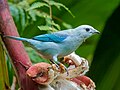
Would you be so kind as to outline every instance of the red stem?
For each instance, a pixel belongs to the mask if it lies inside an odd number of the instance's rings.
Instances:
[[[32,64],[26,52],[22,43],[22,42],[14,40],[9,40],[11,39],[4,38],[3,41],[4,39],[4,43],[10,56],[12,60],[13,66],[15,67],[16,73],[17,74],[19,83],[22,90],[38,90],[38,85],[29,78],[26,74],[26,68],[24,67],[30,67]],[[11,15],[10,14],[9,8],[6,0],[0,0],[0,32],[6,35],[16,36],[20,36],[19,35],[18,33],[15,25]]]

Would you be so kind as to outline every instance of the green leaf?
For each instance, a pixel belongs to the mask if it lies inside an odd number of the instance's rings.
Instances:
[[[72,28],[72,25],[68,24],[69,23],[62,22],[62,24],[65,28],[70,29]]]
[[[52,27],[52,30],[54,29],[56,31],[57,30],[57,31],[60,30],[60,26],[54,22],[50,16],[47,16],[45,19],[46,20],[46,24],[47,26]],[[54,27],[54,28],[53,27]],[[56,29],[55,29],[56,28]]]
[[[74,17],[75,17],[71,11],[64,5],[61,3],[60,3],[50,0],[49,3],[52,7],[52,5],[56,6],[60,11],[60,7],[62,7],[67,11]]]
[[[48,26],[38,26],[39,30],[44,31],[50,32],[49,33],[58,31],[56,28]]]
[[[11,86],[13,82],[13,76],[15,76],[15,73],[13,68],[11,62],[9,55],[8,54],[6,60],[7,64],[9,76],[9,81]]]
[[[10,10],[16,25],[18,30],[19,34],[23,34],[22,33],[24,30],[26,26],[27,20],[27,16],[25,10],[23,8],[16,4],[9,3],[10,7]]]
[[[52,28],[48,26],[38,26],[39,29],[44,31],[48,31],[53,29]]]
[[[9,3],[9,6],[11,14],[16,24],[17,23],[19,22],[19,11],[17,7],[13,4],[11,3]]]
[[[26,26],[26,15],[24,10],[19,6],[17,6],[17,7],[19,11],[19,22],[21,26],[21,31],[22,29],[21,33],[22,33]]]
[[[35,14],[38,16],[43,18],[50,17],[47,13],[38,11],[39,10],[35,10]]]
[[[30,6],[28,1],[26,0],[24,0],[20,2],[16,5],[19,6],[25,10],[27,10]]]
[[[29,14],[33,21],[36,21],[36,11],[35,10],[31,10],[30,9]]]
[[[57,24],[52,20],[51,25],[57,28],[57,30],[60,30],[60,26]]]
[[[48,15],[45,19],[46,21],[46,25],[51,26],[52,20],[53,19],[49,16]]]
[[[3,43],[1,37],[0,38],[0,89],[2,90],[6,90],[6,87],[10,88],[9,84],[9,80],[7,66],[6,61],[4,48],[3,47]]]
[[[26,10],[28,11],[34,9],[39,8],[44,6],[49,7],[46,3],[40,2],[36,2],[34,3],[33,3],[29,9]]]

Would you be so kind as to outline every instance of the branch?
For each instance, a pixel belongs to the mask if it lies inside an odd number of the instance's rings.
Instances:
[[[31,80],[26,74],[26,68],[29,68],[32,64],[26,52],[22,43],[22,42],[14,40],[6,39],[8,38],[3,38],[4,43],[7,50],[11,58],[11,60],[15,69],[17,77],[18,77],[19,84],[22,90],[38,90],[38,85]],[[10,14],[9,8],[6,0],[0,0],[0,32],[6,35],[15,36],[19,36],[15,25],[11,15]]]

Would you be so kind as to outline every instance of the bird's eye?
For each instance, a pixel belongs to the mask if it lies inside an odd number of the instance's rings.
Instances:
[[[91,30],[88,28],[85,29],[87,32]]]

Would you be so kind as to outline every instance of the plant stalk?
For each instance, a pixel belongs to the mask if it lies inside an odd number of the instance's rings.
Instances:
[[[18,78],[18,80],[21,90],[39,90],[38,87],[38,85],[29,78],[26,74],[26,68],[29,68],[32,64],[28,56],[28,54],[27,54],[21,41],[11,40],[12,39],[3,38],[3,41],[8,52],[13,64],[14,69],[16,70],[16,74]],[[4,34],[5,35],[15,36],[19,36],[18,31],[17,33],[17,29],[14,23],[12,16],[11,17],[7,1],[5,0],[0,0],[0,33]]]

